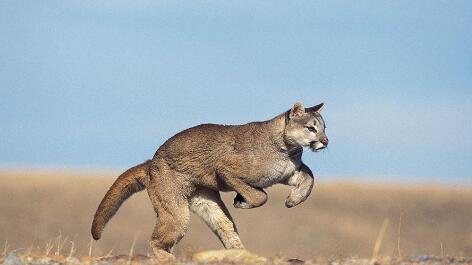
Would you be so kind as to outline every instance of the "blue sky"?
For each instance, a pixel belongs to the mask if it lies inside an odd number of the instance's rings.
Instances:
[[[288,109],[297,100],[309,106],[326,101],[324,112],[331,144],[328,151],[316,154],[306,152],[303,159],[323,179],[363,179],[375,181],[391,181],[457,183],[472,183],[472,1],[190,1],[105,0],[25,1],[0,1],[0,154],[0,165],[11,167],[109,168],[124,169],[151,157],[160,144],[180,130],[202,123],[236,124],[270,118]]]

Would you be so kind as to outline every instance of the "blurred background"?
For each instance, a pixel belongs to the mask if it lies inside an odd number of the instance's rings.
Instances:
[[[0,1],[0,185],[0,240],[8,239],[12,247],[42,246],[60,231],[77,237],[84,249],[89,239],[88,226],[96,206],[108,187],[119,172],[150,158],[165,140],[181,130],[202,123],[238,124],[271,118],[289,109],[296,100],[311,106],[323,101],[330,148],[320,153],[304,153],[304,160],[313,170],[321,184],[311,198],[298,209],[298,217],[280,218],[289,214],[282,204],[288,189],[278,188],[266,208],[237,214],[240,219],[242,236],[247,245],[264,254],[321,255],[368,255],[384,218],[390,218],[390,250],[397,245],[399,218],[404,212],[406,230],[415,235],[403,242],[411,253],[439,253],[441,247],[456,255],[472,255],[471,205],[472,155],[472,1],[178,1],[118,0]],[[154,215],[146,198],[141,195],[127,204],[125,209],[111,222],[111,232],[104,234],[103,253],[117,245],[117,251],[128,248],[139,229],[138,245],[143,249],[152,229]],[[181,249],[220,247],[217,243],[205,244],[212,235],[206,229],[200,236],[197,224]],[[137,223],[126,217],[148,220],[148,226],[126,232],[117,222]],[[297,237],[292,233],[273,235],[279,228],[296,226],[294,218],[301,218]],[[264,221],[273,222],[274,231],[265,231]],[[332,225],[344,219],[347,226],[342,229]],[[280,241],[279,245],[265,244],[263,240]],[[313,227],[305,221],[313,219]]]

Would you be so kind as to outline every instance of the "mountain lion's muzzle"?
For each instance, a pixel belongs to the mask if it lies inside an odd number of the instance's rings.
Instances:
[[[318,141],[313,141],[310,143],[310,147],[312,150],[313,151],[319,151],[327,147],[329,142],[328,138],[326,137]]]

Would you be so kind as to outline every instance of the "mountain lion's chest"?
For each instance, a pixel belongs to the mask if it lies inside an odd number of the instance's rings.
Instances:
[[[296,170],[300,167],[301,163],[300,159],[293,160],[288,158],[280,159],[276,160],[271,163],[267,163],[264,167],[264,174],[256,181],[252,185],[256,187],[265,188],[281,182],[294,174]]]

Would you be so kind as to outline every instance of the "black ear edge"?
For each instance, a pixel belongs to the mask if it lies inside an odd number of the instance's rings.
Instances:
[[[314,112],[319,113],[323,108],[325,104],[325,102],[321,102],[321,103],[309,108],[304,109],[307,111],[305,112]]]

